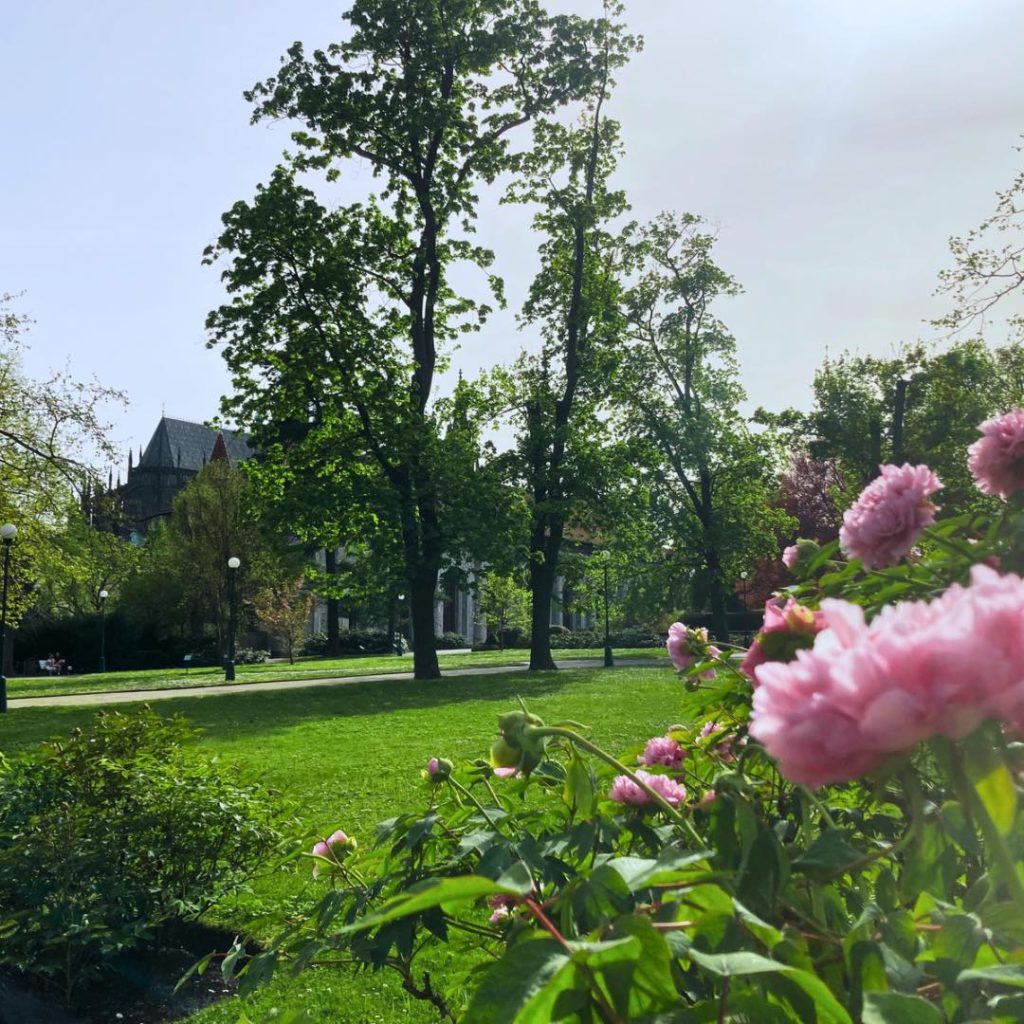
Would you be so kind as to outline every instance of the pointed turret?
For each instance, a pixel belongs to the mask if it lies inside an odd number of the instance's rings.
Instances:
[[[216,439],[210,459],[212,461],[222,460],[230,463],[230,461],[223,433],[219,433]]]

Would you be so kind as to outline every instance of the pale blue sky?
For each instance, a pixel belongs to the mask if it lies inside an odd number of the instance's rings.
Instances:
[[[719,261],[747,290],[720,311],[738,339],[744,379],[753,404],[807,405],[812,371],[828,351],[888,352],[898,342],[933,336],[922,322],[944,308],[931,297],[950,234],[965,232],[986,214],[1022,159],[1014,150],[1024,126],[1024,2],[1012,0],[626,0],[629,25],[646,37],[646,49],[621,75],[613,110],[622,122],[627,151],[620,178],[640,219],[667,208],[702,213],[720,225]],[[279,57],[295,38],[315,47],[339,37],[343,4],[324,0],[157,0],[147,3],[125,0],[0,0],[0,291],[25,291],[19,307],[35,319],[27,365],[34,375],[68,362],[75,373],[127,390],[133,403],[113,432],[124,447],[146,443],[160,413],[201,420],[212,416],[228,383],[219,354],[204,349],[204,315],[222,299],[217,271],[200,265],[201,250],[216,236],[221,212],[267,177],[288,136],[284,125],[250,127],[242,90],[274,71]],[[533,274],[536,242],[524,228],[523,211],[498,207],[493,193],[481,205],[481,239],[495,246],[513,307]],[[514,355],[521,344],[510,311],[465,344],[455,363],[467,372]],[[585,13],[598,9],[597,0],[560,0],[553,6]]]

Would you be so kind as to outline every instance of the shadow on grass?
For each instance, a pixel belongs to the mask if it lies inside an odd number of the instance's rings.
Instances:
[[[153,708],[163,716],[182,714],[202,730],[205,740],[241,739],[254,734],[271,735],[312,720],[376,716],[386,713],[435,709],[440,713],[450,705],[476,703],[512,710],[520,696],[527,700],[551,696],[580,681],[606,678],[610,695],[620,696],[625,673],[653,673],[668,678],[667,666],[605,669],[585,668],[526,674],[521,672],[448,677],[426,683],[407,680],[387,682],[358,682],[301,689],[247,692],[243,694],[203,695],[201,689],[192,697],[154,701]],[[90,707],[20,708],[0,717],[0,752],[11,754],[84,724],[101,709]],[[116,705],[109,710],[130,711],[135,703]]]

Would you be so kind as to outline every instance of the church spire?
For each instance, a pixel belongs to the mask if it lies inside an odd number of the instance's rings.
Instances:
[[[223,433],[218,433],[210,459],[212,461],[222,460],[230,463],[230,461]]]

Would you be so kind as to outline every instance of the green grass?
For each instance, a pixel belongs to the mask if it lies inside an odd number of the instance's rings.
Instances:
[[[198,743],[282,791],[301,806],[302,828],[324,836],[340,826],[369,846],[376,822],[422,804],[426,795],[418,772],[433,753],[460,759],[485,755],[495,734],[497,715],[514,707],[520,694],[533,711],[550,720],[572,718],[591,725],[593,739],[614,752],[642,741],[683,716],[684,691],[668,664],[648,668],[570,669],[531,676],[516,674],[457,677],[429,683],[355,683],[345,687],[251,693],[243,701],[231,695],[161,701],[160,714],[181,713],[203,730]],[[190,1024],[236,1024],[243,1010],[258,1024],[272,1007],[306,1007],[312,1021],[336,1024],[374,1024],[395,1021],[423,1024],[439,1020],[432,1009],[407,997],[388,975],[356,975],[334,970],[312,970],[295,979],[285,976],[247,1000],[230,999],[190,1017]],[[9,755],[86,722],[96,711],[73,707],[13,710],[0,718],[0,751]],[[249,918],[300,892],[318,893],[305,866],[274,871],[260,879],[254,893],[221,910],[219,924],[242,930]]]
[[[48,696],[115,691],[153,690],[224,685],[224,670],[219,667],[203,667],[186,670],[181,668],[98,673],[75,676],[9,678],[8,693],[10,698]],[[401,656],[366,656],[299,660],[293,665],[281,662],[237,666],[235,684],[369,675],[412,671],[412,654]],[[528,663],[529,651],[516,649],[503,651],[485,651],[459,654],[439,652],[439,662],[442,670],[523,665]],[[556,660],[567,661],[602,657],[603,649],[556,650]],[[666,651],[659,649],[616,649],[616,657],[666,657]]]

